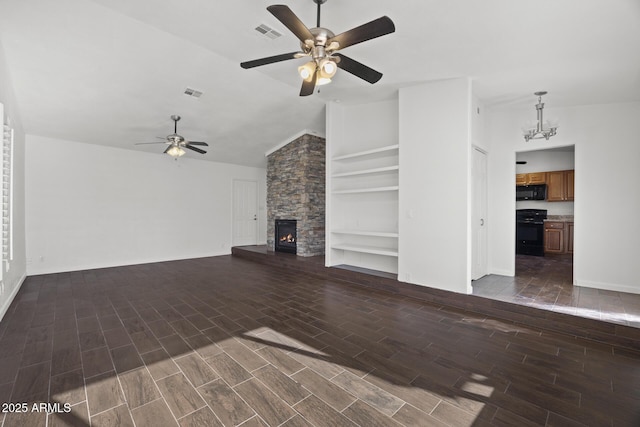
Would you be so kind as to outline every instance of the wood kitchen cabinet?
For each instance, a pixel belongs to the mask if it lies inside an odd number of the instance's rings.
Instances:
[[[546,172],[533,172],[535,173],[530,173],[516,174],[516,185],[525,185],[538,184],[542,184],[546,183]]]
[[[545,253],[573,253],[573,243],[574,223],[572,222],[556,221],[545,221],[544,226],[544,249]]]
[[[568,222],[566,223],[567,247],[567,253],[573,253],[574,243],[574,223],[572,222]]]
[[[566,170],[564,171],[555,171],[547,172],[547,201],[551,202],[554,201],[574,201],[574,170]]]
[[[546,221],[544,225],[544,249],[545,253],[561,253],[565,252],[565,222]]]
[[[573,170],[569,170],[567,171],[566,172],[566,186],[567,184],[566,190],[567,200],[572,201],[574,200],[574,179],[575,171]]]

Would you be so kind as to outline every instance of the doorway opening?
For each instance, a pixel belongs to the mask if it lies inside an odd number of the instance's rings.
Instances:
[[[534,253],[529,253],[516,250],[515,257],[515,277],[521,278],[522,288],[513,291],[524,293],[529,297],[551,292],[555,288],[559,293],[563,286],[573,286],[574,217],[575,145],[516,153],[516,188],[521,190],[536,187],[545,189],[544,198],[538,197],[532,200],[522,197],[516,197],[516,249],[524,246],[518,239],[523,234],[518,232],[518,227],[532,227],[531,224],[520,225],[517,220],[523,216],[517,213],[528,212],[545,212],[544,217],[537,226],[542,240],[540,243],[542,250]],[[529,193],[525,191],[515,191],[520,195]]]

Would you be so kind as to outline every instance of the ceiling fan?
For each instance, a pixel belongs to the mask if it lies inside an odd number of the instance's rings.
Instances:
[[[316,85],[329,83],[338,67],[372,84],[381,79],[382,73],[372,69],[367,66],[344,55],[336,52],[347,47],[394,32],[395,28],[393,21],[387,15],[337,35],[327,29],[320,26],[320,7],[327,0],[313,0],[317,5],[317,26],[313,28],[307,28],[287,5],[272,5],[266,8],[299,39],[302,50],[240,63],[242,68],[246,69],[296,58],[311,57],[311,61],[299,67],[298,71],[303,80],[300,96],[307,96],[312,94]]]
[[[134,145],[155,144],[165,144],[169,145],[164,152],[175,158],[179,157],[185,154],[184,148],[186,148],[204,155],[207,152],[194,146],[209,146],[206,142],[189,141],[177,133],[177,122],[182,118],[176,114],[169,117],[174,121],[174,133],[167,136],[165,141],[152,142],[146,143],[138,143]]]

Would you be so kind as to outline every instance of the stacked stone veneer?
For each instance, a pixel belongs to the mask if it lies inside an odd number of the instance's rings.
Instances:
[[[283,147],[269,155],[267,159],[267,214],[268,218],[267,239],[267,246],[274,251],[275,243],[275,219],[291,219],[297,221],[297,256],[310,256],[323,255],[325,248],[325,160],[326,146],[324,138],[305,134]]]

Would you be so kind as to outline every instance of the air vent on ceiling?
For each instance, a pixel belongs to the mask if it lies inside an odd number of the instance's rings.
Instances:
[[[255,28],[255,30],[262,34],[271,39],[275,39],[283,35],[268,26],[264,24],[260,24],[259,26]]]
[[[203,93],[203,92],[187,87],[184,92],[184,94],[197,98],[201,97]]]

